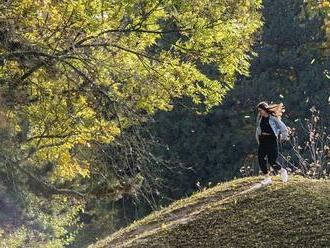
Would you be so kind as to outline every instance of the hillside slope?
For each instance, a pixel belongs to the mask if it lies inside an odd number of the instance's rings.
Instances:
[[[273,184],[265,187],[260,187],[260,177],[248,177],[222,183],[214,187],[195,194],[188,198],[175,202],[168,207],[154,213],[141,220],[134,223],[130,226],[119,231],[107,238],[98,242],[91,247],[95,248],[116,247],[200,247],[207,248],[230,247],[330,247],[330,239],[329,235],[330,225],[330,181],[306,179],[300,176],[292,176],[287,184],[282,183],[278,176],[273,176]]]

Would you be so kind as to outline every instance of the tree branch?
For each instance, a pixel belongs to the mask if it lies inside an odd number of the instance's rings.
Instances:
[[[39,176],[37,176],[30,172],[20,165],[26,158],[22,160],[16,161],[14,161],[2,155],[0,155],[1,158],[6,161],[9,161],[12,166],[16,168],[20,171],[26,175],[31,179],[38,183],[42,186],[46,188],[50,193],[55,194],[61,194],[75,196],[80,198],[84,198],[85,196],[84,194],[75,190],[67,189],[60,189],[48,183],[46,180]]]

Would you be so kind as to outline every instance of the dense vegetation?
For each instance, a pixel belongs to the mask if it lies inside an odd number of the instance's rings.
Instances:
[[[329,125],[330,35],[329,20],[330,4],[328,0],[313,1],[293,0],[233,0],[223,1],[203,0],[183,1],[179,0],[71,1],[41,0],[10,0],[0,2],[0,242],[10,247],[19,247],[24,243],[26,247],[83,247],[162,206],[204,187],[242,176],[242,165],[246,174],[258,174],[254,133],[255,104],[262,100],[283,102],[287,110],[283,119],[298,136],[285,146],[286,166],[305,176],[326,178],[330,175],[329,156],[330,137],[326,129]]]

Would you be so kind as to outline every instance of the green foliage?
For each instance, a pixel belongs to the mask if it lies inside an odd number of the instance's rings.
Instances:
[[[17,248],[22,247],[24,244],[26,239],[27,233],[26,229],[23,227],[9,234],[8,236],[4,237],[4,235],[5,231],[2,229],[0,229],[0,239],[2,247],[6,247]]]
[[[73,200],[66,196],[57,195],[49,198],[45,198],[22,190],[19,196],[11,196],[14,200],[16,197],[15,204],[16,214],[11,213],[12,209],[3,209],[0,211],[9,216],[6,221],[2,221],[0,239],[1,247],[31,247],[35,248],[39,247],[56,248],[63,247],[68,244],[72,243],[77,233],[82,226],[79,222],[78,214],[83,210],[84,203]],[[8,223],[16,223],[13,225]]]
[[[60,1],[10,1],[1,3],[1,36],[2,41],[0,58],[3,64],[0,70],[1,88],[11,110],[11,121],[15,123],[16,132],[21,132],[23,138],[20,143],[23,153],[29,153],[29,160],[39,164],[50,160],[56,167],[49,176],[50,180],[62,179],[71,181],[76,175],[89,176],[91,163],[71,152],[73,148],[80,145],[89,146],[94,142],[105,143],[112,142],[122,129],[139,122],[157,110],[170,110],[172,97],[190,96],[196,104],[205,104],[207,110],[220,102],[228,89],[221,85],[233,86],[236,73],[248,75],[249,59],[247,53],[250,49],[254,34],[261,24],[259,10],[262,1],[249,0],[231,1],[217,1],[197,0],[188,2],[184,1],[143,1],[139,0],[107,2],[99,0],[66,2]],[[222,76],[217,80],[211,80],[196,67],[197,62],[204,64],[216,63]],[[178,37],[170,46],[169,50],[157,49],[165,33],[175,33]],[[28,124],[25,130],[21,125],[22,121]]]
[[[330,12],[330,1],[328,0],[316,0],[318,1],[307,0],[306,2],[308,7],[311,12],[317,12],[321,11],[326,13],[329,14]]]

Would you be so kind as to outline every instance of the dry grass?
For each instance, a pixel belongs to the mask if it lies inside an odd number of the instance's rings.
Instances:
[[[300,176],[293,176],[287,184],[283,184],[278,177],[273,177],[273,185],[244,194],[240,193],[260,181],[259,177],[244,178],[222,183],[215,187],[195,194],[192,197],[175,202],[168,207],[154,213],[124,229],[97,243],[92,247],[96,248],[107,247],[200,247],[208,248],[229,247],[330,247],[329,231],[330,227],[330,181],[306,179]]]

